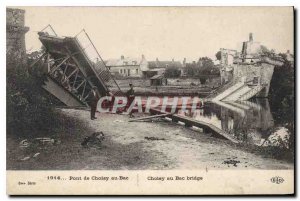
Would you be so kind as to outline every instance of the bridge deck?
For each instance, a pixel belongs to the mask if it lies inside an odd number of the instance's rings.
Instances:
[[[50,24],[41,31],[38,32],[39,38],[45,49],[45,53],[34,62],[32,66],[36,64],[40,61],[47,63],[47,75],[49,79],[45,83],[44,89],[56,97],[68,106],[87,105],[89,97],[90,91],[96,86],[100,95],[103,96],[107,95],[109,89],[114,95],[123,94],[120,88],[104,62],[90,38],[84,29],[74,37],[58,37]],[[45,65],[39,65],[44,68],[45,68]]]
[[[172,114],[174,115],[170,115],[170,117],[174,123],[179,121],[185,123],[185,126],[190,127],[194,126],[199,128],[203,128],[204,129],[209,130],[215,134],[218,134],[219,136],[229,140],[235,143],[237,143],[239,142],[230,135],[230,134],[223,130],[211,124],[201,121],[192,119],[192,118],[187,117],[176,114]],[[164,112],[161,112],[160,110],[152,108],[151,110],[150,108],[150,112],[152,115],[159,114],[168,114]]]
[[[53,58],[55,60],[59,59],[63,57],[67,57],[69,56],[75,63],[80,70],[84,73],[86,77],[93,85],[97,86],[100,91],[104,93],[108,90],[104,83],[98,76],[96,70],[93,66],[93,65],[80,46],[80,45],[76,39],[77,38],[65,37],[60,37],[49,35],[40,35],[39,39],[42,43],[48,52]]]

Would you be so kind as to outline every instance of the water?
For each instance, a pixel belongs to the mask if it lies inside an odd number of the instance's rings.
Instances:
[[[188,112],[183,113],[179,111],[179,114],[191,117],[196,120],[200,120],[211,124],[227,132],[235,139],[241,143],[253,144],[259,146],[270,146],[281,147],[286,149],[290,149],[293,136],[291,130],[288,126],[286,126],[289,120],[282,118],[276,118],[275,122],[273,115],[282,115],[273,111],[272,115],[269,99],[256,99],[251,101],[244,101],[231,103],[231,102],[226,103],[222,102],[218,104],[212,103],[206,103],[204,108],[199,109],[192,113]]]

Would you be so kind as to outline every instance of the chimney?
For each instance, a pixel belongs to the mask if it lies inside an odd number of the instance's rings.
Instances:
[[[249,33],[249,42],[253,42],[253,34],[251,33]]]
[[[156,60],[157,63],[159,61],[157,57]]]
[[[172,60],[173,64],[174,62],[174,57]]]
[[[184,58],[182,64],[183,67],[186,67],[186,58]]]
[[[122,54],[121,56],[121,60],[124,60],[124,56]]]
[[[290,54],[290,50],[287,50],[287,54]]]

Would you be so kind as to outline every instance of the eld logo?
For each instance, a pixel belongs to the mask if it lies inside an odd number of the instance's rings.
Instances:
[[[276,176],[277,177],[272,177],[271,180],[272,183],[280,184],[284,182],[284,179],[282,177]]]

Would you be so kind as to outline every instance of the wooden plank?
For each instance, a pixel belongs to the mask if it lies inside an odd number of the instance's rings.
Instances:
[[[164,117],[172,115],[170,114],[160,114],[158,115],[154,115],[145,117],[137,118],[129,120],[129,122],[132,122],[137,121],[150,119],[160,117]]]

